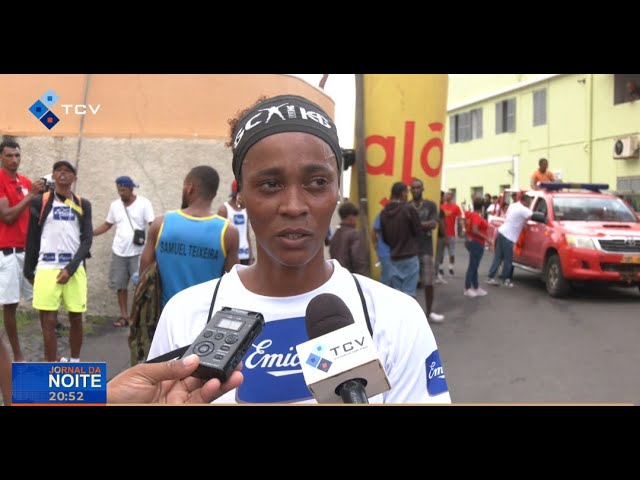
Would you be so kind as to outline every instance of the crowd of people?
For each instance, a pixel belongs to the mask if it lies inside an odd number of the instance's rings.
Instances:
[[[79,362],[82,344],[82,318],[87,309],[87,277],[85,266],[94,239],[115,227],[108,285],[115,291],[121,315],[114,327],[130,326],[127,292],[131,281],[155,263],[162,283],[162,306],[148,359],[191,343],[202,330],[215,288],[214,306],[235,305],[264,314],[266,323],[262,341],[244,367],[226,382],[183,381],[197,368],[197,357],[151,365],[143,363],[121,373],[109,385],[110,402],[190,402],[194,401],[257,402],[295,402],[312,400],[301,375],[269,375],[258,356],[287,356],[294,346],[305,341],[304,314],[307,303],[320,293],[334,292],[344,298],[356,322],[370,321],[375,342],[393,389],[371,400],[386,403],[450,403],[446,381],[432,386],[428,369],[442,368],[430,323],[441,323],[445,316],[433,311],[435,283],[445,283],[444,251],[448,251],[448,274],[454,277],[456,237],[462,234],[469,257],[463,294],[469,298],[488,294],[479,286],[478,267],[487,243],[487,215],[495,200],[489,195],[472,199],[473,210],[465,213],[455,202],[452,192],[441,192],[440,205],[424,197],[424,182],[416,177],[409,186],[399,181],[392,186],[390,200],[375,219],[370,233],[381,269],[380,283],[371,279],[368,260],[358,228],[359,209],[339,196],[342,155],[335,126],[321,107],[300,96],[285,95],[259,101],[232,118],[229,146],[233,152],[231,197],[214,212],[211,207],[219,187],[219,174],[210,166],[197,166],[184,177],[181,208],[155,217],[151,201],[133,192],[139,186],[127,175],[115,179],[117,195],[100,226],[93,228],[91,202],[71,191],[77,172],[70,162],[63,160],[53,163],[51,186],[41,179],[33,182],[18,173],[21,147],[11,139],[1,142],[0,199],[1,300],[6,331],[15,362],[25,361],[20,347],[15,316],[20,298],[30,301],[41,317],[44,361]],[[510,251],[530,213],[527,194],[510,207],[496,240],[496,253],[487,278],[492,285],[501,262],[503,286],[512,286]],[[55,329],[61,305],[69,313],[69,356],[58,356]],[[9,352],[0,341],[0,384],[6,404],[10,401]],[[530,182],[533,189],[542,181],[554,181],[545,158]],[[340,225],[329,237],[330,222],[337,203]],[[424,289],[425,309],[415,300],[418,289]],[[268,114],[286,105],[288,116]],[[250,237],[250,227],[255,235],[255,253]],[[329,245],[329,259],[325,259],[325,245]],[[396,311],[404,312],[399,322]]]
[[[486,279],[486,284],[513,287],[513,251],[527,221],[532,215],[530,208],[532,198],[522,191],[512,191],[500,205],[499,197],[488,193],[481,197],[472,197],[469,209],[461,208],[455,201],[453,192],[440,191],[440,208],[438,213],[435,203],[422,198],[424,189],[422,180],[414,179],[411,184],[412,202],[408,201],[408,186],[399,181],[392,187],[390,203],[375,217],[370,238],[375,246],[381,273],[381,281],[412,296],[420,285],[425,288],[425,308],[429,321],[435,324],[444,320],[443,315],[432,312],[433,294],[433,284],[446,284],[444,259],[447,250],[449,259],[447,271],[451,277],[455,276],[455,250],[458,238],[462,237],[470,258],[465,275],[463,295],[471,298],[485,296],[488,292],[479,286],[478,269],[485,250],[495,241],[495,254]],[[531,189],[538,190],[542,182],[555,182],[556,178],[550,170],[548,160],[542,157],[538,163],[539,167],[531,174],[530,183]],[[504,221],[498,229],[495,240],[488,237],[489,218],[492,214],[504,216]],[[437,227],[437,236],[435,258],[433,252],[432,231]],[[418,221],[405,206],[412,205],[418,214]],[[501,283],[495,278],[501,270]],[[418,248],[417,260],[412,254]]]
[[[219,181],[218,173],[210,166],[196,167],[185,177],[181,209],[156,217],[151,202],[143,196],[134,194],[134,189],[139,187],[129,175],[114,179],[118,198],[111,203],[104,222],[94,229],[91,201],[71,191],[78,175],[75,166],[65,159],[53,163],[51,175],[34,181],[20,174],[21,147],[14,139],[4,139],[0,145],[0,302],[3,306],[3,319],[14,362],[22,362],[26,360],[21,348],[16,319],[17,308],[21,300],[30,303],[39,316],[43,342],[43,360],[49,362],[80,363],[83,338],[83,315],[87,310],[87,279],[86,262],[90,257],[93,238],[104,234],[115,225],[108,286],[115,291],[121,317],[113,323],[114,327],[128,327],[130,307],[127,296],[129,286],[150,263],[156,261],[163,280],[164,304],[178,291],[203,281],[218,277],[238,261],[239,239],[238,229],[229,220],[211,211],[211,205],[216,195]],[[0,337],[0,384],[5,404],[10,403],[10,353]],[[57,331],[60,325],[58,314],[61,307],[69,314],[69,353],[60,355],[58,351]],[[249,265],[249,225],[246,221],[243,230],[244,249],[248,254],[243,262]],[[239,208],[231,220],[235,225],[246,212]]]

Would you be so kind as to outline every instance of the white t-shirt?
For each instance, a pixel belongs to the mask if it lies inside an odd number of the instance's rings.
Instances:
[[[246,266],[237,265],[223,277],[214,308],[214,313],[224,307],[234,307],[262,313],[265,319],[265,328],[243,359],[244,382],[241,386],[218,399],[215,403],[316,403],[306,385],[300,368],[295,346],[308,340],[304,316],[310,300],[321,293],[333,293],[339,295],[353,314],[354,321],[366,326],[362,305],[353,276],[335,260],[330,260],[334,267],[333,275],[324,285],[308,293],[290,297],[267,297],[254,294],[244,287],[237,272]],[[421,306],[411,297],[371,279],[357,275],[364,294],[373,331],[373,339],[392,387],[390,391],[371,398],[370,403],[451,403],[444,373],[434,337]],[[192,343],[205,326],[212,297],[218,278],[189,288],[178,293],[165,306],[155,332],[149,355],[150,359]]]
[[[512,242],[515,243],[528,219],[532,216],[532,212],[529,208],[524,206],[519,201],[509,206],[504,223],[498,229],[499,233],[500,233]]]
[[[227,218],[229,218],[232,224],[235,225],[239,232],[239,241],[238,260],[248,260],[250,257],[249,251],[248,234],[247,234],[249,222],[246,209],[236,210],[231,206],[229,202],[223,202],[227,211]]]
[[[52,207],[43,225],[37,269],[61,269],[68,265],[77,251],[80,245],[80,221],[77,213],[68,205],[58,200],[57,196],[54,195]]]
[[[130,224],[126,214],[124,204],[121,199],[116,200],[111,203],[109,211],[107,215],[106,222],[116,226],[116,231],[112,246],[112,251],[117,255],[123,257],[128,257],[140,255],[144,247],[133,244],[134,229],[145,230],[149,222],[152,222],[155,217],[151,203],[147,198],[137,195],[133,203],[126,208],[132,224]]]

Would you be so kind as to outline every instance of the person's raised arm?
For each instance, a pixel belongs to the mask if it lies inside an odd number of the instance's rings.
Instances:
[[[44,191],[44,183],[41,178],[33,183],[30,191],[15,205],[10,208],[8,198],[5,196],[0,198],[0,221],[7,224],[12,224],[18,219],[24,210],[24,209],[28,207],[29,203],[34,196]]]

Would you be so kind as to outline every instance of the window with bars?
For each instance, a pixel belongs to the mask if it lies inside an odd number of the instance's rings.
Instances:
[[[450,117],[450,143],[466,142],[475,139],[482,138],[482,108],[478,108],[470,111],[457,114]]]
[[[499,134],[509,132],[515,132],[516,128],[516,107],[515,98],[512,98],[496,103],[496,134]]]
[[[542,89],[533,92],[533,126],[545,125],[547,122],[547,100],[546,89]]]
[[[482,138],[483,122],[483,112],[482,108],[477,108],[479,109],[474,109],[470,111],[471,117],[471,139],[478,139]]]

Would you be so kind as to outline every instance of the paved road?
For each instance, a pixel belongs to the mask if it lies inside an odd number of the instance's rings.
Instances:
[[[602,403],[640,402],[640,294],[638,289],[591,289],[577,292],[568,299],[553,299],[547,295],[543,284],[533,275],[516,269],[514,276],[515,287],[511,289],[483,285],[490,295],[470,299],[462,296],[464,274],[468,257],[462,244],[458,244],[459,257],[454,278],[447,276],[448,284],[436,288],[436,312],[446,314],[445,323],[432,326],[441,354],[453,401],[457,403]],[[483,283],[493,254],[486,252],[479,270]]]

